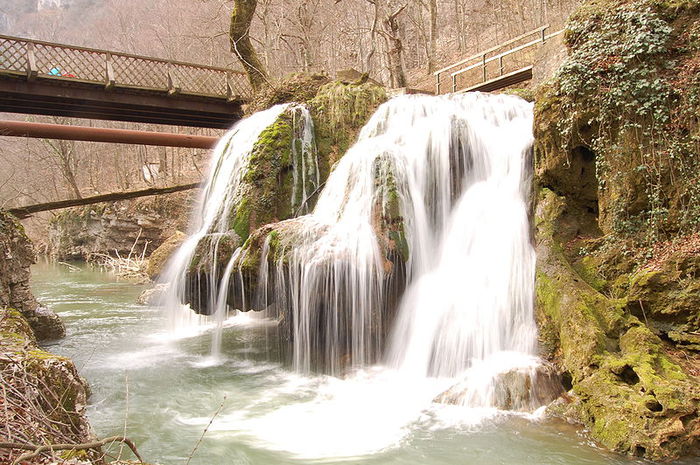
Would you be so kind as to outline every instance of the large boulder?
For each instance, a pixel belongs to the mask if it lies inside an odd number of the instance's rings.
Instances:
[[[177,250],[187,237],[182,231],[177,231],[167,239],[157,248],[153,251],[148,259],[148,263],[145,271],[151,280],[155,280],[165,271],[165,267],[168,261]]]

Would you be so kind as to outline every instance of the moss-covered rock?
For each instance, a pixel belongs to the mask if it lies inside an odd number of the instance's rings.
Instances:
[[[666,333],[670,331],[693,332],[700,332],[700,273],[698,273],[698,264],[700,264],[700,254],[688,257],[683,254],[676,254],[659,263],[656,269],[642,268],[629,276],[629,291],[630,310],[637,316],[653,323],[661,332]]]
[[[275,122],[261,133],[254,147],[238,193],[239,200],[230,215],[230,227],[244,241],[252,231],[265,224],[298,216],[313,207],[315,199],[311,194],[319,187],[318,164],[319,155],[314,141],[304,141],[304,132],[313,129],[304,127],[312,122],[304,120],[302,107],[294,105],[285,110]]]
[[[168,261],[184,241],[186,239],[186,235],[182,231],[177,231],[167,239],[156,249],[152,253],[148,259],[148,263],[145,271],[151,280],[157,279],[163,272]]]
[[[322,179],[326,179],[333,166],[356,140],[360,130],[379,106],[387,100],[386,89],[370,82],[346,83],[335,81],[322,86],[316,95],[309,103],[313,115],[316,132],[316,139],[320,156],[319,165]]]
[[[631,0],[622,2],[610,0],[588,0],[570,18],[565,35],[569,56],[550,83],[538,89],[535,120],[537,147],[537,174],[542,184],[556,192],[576,199],[581,207],[599,215],[599,225],[611,247],[636,249],[682,234],[692,233],[700,228],[700,159],[697,155],[700,144],[697,116],[700,99],[700,39],[700,4],[693,1]]]
[[[607,297],[590,285],[571,265],[564,252],[565,243],[572,238],[560,232],[569,230],[561,224],[570,221],[567,199],[543,188],[539,194],[536,217],[538,265],[536,287],[538,321],[545,330],[556,335],[556,346],[551,353],[572,384],[572,403],[562,409],[567,416],[575,418],[588,426],[594,439],[616,451],[658,459],[675,458],[693,449],[700,436],[700,385],[697,379],[687,373],[668,356],[660,339],[641,321],[628,311],[627,300]]]
[[[246,114],[250,115],[255,112],[264,110],[278,104],[287,103],[303,103],[308,102],[315,97],[318,92],[320,87],[330,82],[330,78],[325,74],[313,74],[297,73],[289,76],[277,84],[271,87],[265,86],[262,91],[256,94],[250,103],[246,108]]]
[[[4,386],[5,406],[0,412],[1,424],[11,426],[4,431],[4,441],[40,444],[73,443],[78,444],[88,442],[93,439],[85,413],[89,388],[85,380],[80,377],[74,364],[68,359],[51,354],[38,348],[31,328],[20,312],[12,309],[0,307],[0,369]],[[25,451],[0,448],[0,462],[10,463]],[[98,458],[97,450],[89,453],[89,458]]]

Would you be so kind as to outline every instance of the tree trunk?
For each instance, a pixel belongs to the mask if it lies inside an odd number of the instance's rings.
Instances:
[[[231,49],[236,55],[247,73],[250,84],[254,91],[257,91],[268,84],[268,76],[264,66],[259,59],[255,50],[252,45],[249,33],[257,5],[257,0],[234,0],[234,6],[231,17],[229,36],[230,40]]]
[[[437,36],[437,27],[438,9],[437,0],[429,0],[428,4],[429,16],[429,39],[428,62],[428,72],[431,73],[436,69]]]
[[[403,65],[403,46],[401,38],[399,36],[399,27],[397,17],[404,9],[407,6],[405,5],[396,10],[393,14],[389,15],[384,21],[385,37],[388,45],[387,54],[390,76],[391,86],[395,88],[406,87],[407,83]]]

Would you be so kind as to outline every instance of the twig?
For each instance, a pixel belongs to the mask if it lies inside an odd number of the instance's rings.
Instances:
[[[63,265],[67,267],[69,272],[80,272],[82,271],[80,268],[63,261],[58,261],[57,263],[61,265]]]
[[[199,439],[195,445],[187,460],[186,465],[189,465],[192,458],[197,450],[209,428],[210,428],[215,418],[216,418],[223,408],[227,397],[225,395],[221,404],[210,420]]]
[[[114,436],[97,441],[80,444],[52,444],[39,446],[34,444],[6,443],[0,443],[0,448],[11,449],[31,450],[32,452],[21,455],[12,464],[16,465],[23,461],[31,459],[39,455],[43,452],[49,451],[70,450],[79,450],[96,449],[103,446],[108,443],[113,442],[121,442],[127,445],[140,462],[144,463],[134,443],[128,438],[121,436]]]
[[[648,327],[648,323],[646,315],[644,308],[644,307],[641,300],[638,300],[639,303],[642,311],[645,322],[645,323]]]

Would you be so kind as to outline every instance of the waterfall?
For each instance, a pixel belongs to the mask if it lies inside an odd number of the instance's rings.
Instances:
[[[413,172],[417,182],[425,183],[406,198],[404,213],[412,225],[407,232],[411,238],[411,250],[426,251],[412,267],[414,278],[404,295],[388,352],[387,361],[392,366],[424,376],[455,377],[477,362],[491,358],[502,360],[501,352],[533,354],[536,346],[536,327],[532,312],[535,262],[535,252],[531,245],[527,202],[530,192],[530,149],[533,141],[531,105],[516,98],[469,94],[452,97],[438,106],[440,115],[451,120],[436,124],[423,139],[426,154],[420,167]],[[431,171],[431,165],[449,164],[453,167],[442,166],[436,179],[420,175]],[[454,172],[455,163],[464,167],[462,172]],[[422,213],[423,208],[432,212],[432,218]]]
[[[220,249],[231,234],[229,214],[241,200],[242,182],[257,139],[290,106],[277,106],[239,122],[218,144],[195,221],[196,226],[171,263],[169,279],[176,283],[171,294],[182,302],[185,283],[199,290],[198,279],[207,279],[206,305],[216,317],[214,356],[220,344],[220,329],[233,301],[243,310],[264,309],[278,318],[281,337],[288,342],[292,367],[301,372],[320,370],[335,375],[380,361],[401,373],[415,377],[458,378],[489,366],[489,380],[511,369],[532,369],[537,336],[533,308],[535,254],[531,245],[528,206],[531,173],[532,105],[516,97],[473,93],[435,97],[402,95],[383,104],[360,132],[358,139],[332,170],[312,212],[264,227],[256,250],[252,240],[225,255],[227,262],[217,263]],[[305,213],[320,181],[311,117],[304,107],[294,113],[295,136],[290,149],[294,175],[290,201],[297,214]],[[242,268],[256,253],[261,255],[254,289],[245,289]],[[478,390],[465,396],[488,407],[493,386],[481,379]],[[204,278],[187,273],[195,255],[210,266]]]
[[[291,113],[294,134],[291,143],[293,178],[292,207],[303,210],[307,199],[318,184],[319,174],[313,134],[313,123],[308,109],[301,105],[283,104],[255,114],[240,121],[223,136],[213,151],[207,178],[203,185],[202,194],[192,215],[188,237],[169,261],[162,280],[170,284],[163,303],[169,312],[171,329],[188,332],[195,326],[216,324],[217,330],[214,335],[213,352],[217,356],[220,346],[221,326],[228,313],[227,295],[233,267],[241,252],[239,239],[231,230],[231,216],[244,195],[245,176],[251,157],[262,132],[274,124],[284,112]],[[214,318],[197,315],[183,304],[187,299],[187,288],[198,290],[202,279],[208,280],[205,295],[193,295]],[[196,274],[190,273],[195,261],[206,264],[205,269]],[[232,255],[222,254],[220,249],[233,246]],[[227,261],[220,264],[220,256],[225,257]]]
[[[306,372],[316,366],[336,375],[346,366],[360,367],[378,359],[392,314],[388,283],[398,276],[407,288],[398,312],[386,358],[387,365],[422,376],[457,376],[477,361],[505,351],[533,354],[537,333],[532,314],[535,256],[530,244],[527,200],[529,193],[532,105],[516,97],[468,94],[438,97],[406,96],[395,98],[381,106],[362,130],[357,141],[333,170],[312,214],[280,224],[280,230],[294,229],[274,265],[268,268],[269,240],[265,243],[260,271],[264,306],[273,305],[286,316],[294,368]],[[408,250],[403,262],[395,260],[396,251],[403,240]],[[398,234],[388,235],[384,224],[398,224]],[[274,282],[273,298],[269,297],[268,284]],[[398,208],[398,214],[386,211]]]

